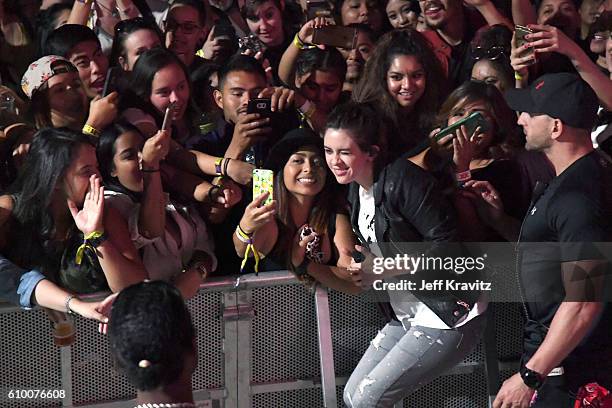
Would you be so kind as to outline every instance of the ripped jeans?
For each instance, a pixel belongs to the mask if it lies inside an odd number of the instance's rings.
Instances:
[[[387,324],[373,340],[350,377],[345,387],[343,396],[345,404],[352,408],[390,407],[420,387],[433,380],[463,360],[478,342],[485,326],[486,313],[457,328],[445,330],[416,326],[411,326],[406,330],[400,322],[394,320]]]

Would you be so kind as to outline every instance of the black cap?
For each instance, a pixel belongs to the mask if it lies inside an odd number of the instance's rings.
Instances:
[[[290,131],[283,136],[270,150],[266,161],[264,165],[264,168],[272,170],[276,173],[284,167],[289,157],[301,147],[309,146],[313,146],[323,152],[323,139],[311,130],[304,128],[299,128]]]
[[[577,75],[569,73],[557,73],[543,75],[532,83],[527,89],[513,89],[506,92],[505,97],[508,104],[513,110],[533,114],[544,114],[557,119],[574,128],[591,130],[597,122],[597,113],[599,106],[598,98],[591,87]]]

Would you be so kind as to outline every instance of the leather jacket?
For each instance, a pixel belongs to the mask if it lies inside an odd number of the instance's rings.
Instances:
[[[448,247],[445,243],[456,241],[457,234],[454,209],[438,187],[434,177],[402,156],[382,169],[374,175],[373,193],[375,202],[375,236],[384,257],[393,257],[397,254],[404,254],[399,243],[427,241],[433,243],[424,255],[431,256],[449,256]],[[419,300],[427,305],[444,322],[451,328],[472,309],[480,293],[469,293],[446,290],[438,290],[434,292],[416,291],[412,292]],[[348,199],[351,206],[351,224],[362,245],[368,246],[359,230],[358,221],[360,208],[359,193],[359,185],[353,181],[349,189]],[[446,271],[444,277],[455,280],[458,275]],[[458,244],[452,244],[455,249]]]

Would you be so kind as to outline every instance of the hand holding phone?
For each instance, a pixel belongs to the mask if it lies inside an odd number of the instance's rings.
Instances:
[[[474,112],[467,117],[460,120],[438,132],[434,137],[435,142],[439,141],[444,137],[448,135],[455,135],[456,130],[460,128],[461,126],[465,126],[467,137],[470,138],[479,126],[481,132],[485,132],[489,130],[489,123],[487,119],[479,112]]]
[[[350,50],[356,48],[357,34],[357,29],[352,27],[348,27],[332,25],[327,25],[329,26],[317,27],[314,30],[312,42],[317,45],[326,45]]]
[[[523,48],[526,44],[531,42],[525,38],[525,36],[534,32],[531,28],[525,26],[519,25],[515,25],[515,39],[516,47],[521,57],[525,57],[530,55],[534,55],[534,49],[531,47],[525,49]]]

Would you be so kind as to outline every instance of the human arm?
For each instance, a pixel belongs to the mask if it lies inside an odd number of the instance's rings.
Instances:
[[[93,5],[93,0],[87,0],[83,1],[75,1],[74,3],[68,19],[67,24],[87,25],[87,21],[91,12]]]
[[[244,233],[252,236],[254,246],[260,254],[267,255],[273,248],[278,238],[278,228],[274,219],[277,204],[275,200],[268,204],[261,206],[269,194],[267,192],[255,198],[246,208],[243,216],[238,224]],[[239,257],[244,257],[248,244],[239,239],[238,235],[234,232],[233,239],[236,252]]]
[[[513,29],[512,22],[499,12],[491,0],[463,0],[464,4],[474,7],[483,17],[488,25],[492,25],[501,24],[506,26],[511,29]]]
[[[89,115],[85,123],[100,132],[114,121],[117,116],[118,108],[119,95],[117,92],[113,92],[104,97],[96,96],[90,103]]]
[[[312,47],[312,37],[315,28],[319,28],[329,24],[324,17],[318,17],[307,22],[302,26],[297,34],[297,39],[291,42],[283,54],[280,61],[278,71],[278,75],[282,82],[293,88],[295,81],[295,64],[300,53],[304,49]]]
[[[564,34],[563,31],[555,27],[547,25],[537,25],[533,24],[529,26],[536,32],[525,37],[530,41],[529,45],[533,48],[536,55],[554,52],[564,55],[569,59],[583,80],[588,83],[597,95],[603,107],[608,110],[612,110],[612,82],[588,56],[580,47],[577,43],[573,41]]]
[[[514,24],[526,26],[527,25],[536,23],[537,17],[535,10],[530,0],[512,0],[511,8],[512,12],[512,19]]]
[[[107,281],[109,287],[114,293],[130,285],[142,281],[147,277],[147,273],[131,240],[126,222],[120,214],[112,208],[104,209],[104,189],[101,185],[100,178],[93,174],[90,178],[90,189],[85,197],[83,208],[79,209],[71,199],[67,201],[68,207],[78,229],[86,236],[94,232],[106,233],[107,238],[96,249],[96,254]]]

